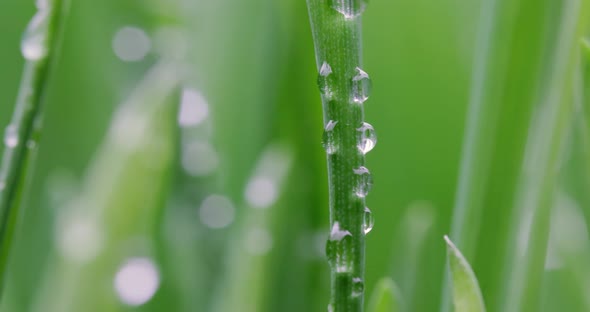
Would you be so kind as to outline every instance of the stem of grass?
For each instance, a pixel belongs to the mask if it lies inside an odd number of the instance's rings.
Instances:
[[[329,200],[331,229],[326,251],[331,268],[331,279],[332,287],[329,311],[342,312],[363,311],[365,235],[372,226],[369,212],[365,205],[365,198],[372,184],[371,175],[365,166],[365,153],[371,150],[375,143],[373,128],[364,122],[363,102],[367,100],[370,87],[369,77],[361,68],[361,15],[366,5],[365,0],[307,0],[315,46],[317,67],[319,71],[318,83],[322,96],[325,128],[324,143],[327,153],[329,188]]]
[[[24,35],[21,48],[22,53],[26,60],[23,76],[12,119],[10,125],[5,129],[4,140],[5,148],[0,169],[0,283],[4,282],[7,263],[14,232],[18,219],[21,214],[22,196],[26,189],[27,181],[27,169],[32,166],[39,137],[41,133],[42,115],[42,105],[46,90],[51,68],[55,61],[59,45],[64,22],[69,5],[69,0],[37,0],[38,11],[31,21]]]

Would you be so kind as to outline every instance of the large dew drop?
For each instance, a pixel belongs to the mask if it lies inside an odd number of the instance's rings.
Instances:
[[[32,19],[27,28],[23,36],[21,43],[21,52],[24,58],[31,61],[39,60],[45,58],[48,54],[49,50],[48,45],[48,32],[50,13],[50,9],[41,9],[44,4],[39,4],[40,9]]]
[[[368,207],[365,207],[363,217],[363,230],[366,236],[373,228],[374,226],[374,217],[371,211]]]
[[[331,8],[344,15],[345,19],[352,19],[362,14],[366,8],[368,0],[329,0]]]
[[[325,150],[328,155],[331,155],[336,153],[338,149],[338,147],[335,128],[338,122],[339,121],[336,121],[330,120],[325,127],[323,135],[322,143]]]
[[[16,126],[13,125],[9,125],[6,129],[4,135],[4,143],[7,148],[15,148],[18,144],[18,132]]]
[[[363,122],[361,126],[357,130],[359,133],[359,138],[357,147],[362,154],[366,154],[372,150],[375,146],[377,142],[377,138],[376,133],[372,125],[368,124],[370,123]]]
[[[358,277],[356,277],[352,279],[352,297],[358,297],[362,295],[364,290],[364,284],[362,279]]]
[[[342,252],[342,247],[346,237],[353,236],[349,231],[342,228],[337,220],[333,225],[330,234],[329,238],[326,244],[326,255],[331,266],[336,272],[349,272],[352,268],[350,262],[343,256]]]
[[[356,75],[352,79],[352,101],[355,103],[361,104],[365,102],[369,98],[371,90],[372,84],[371,80],[368,74],[360,68],[358,66],[356,69]]]
[[[319,72],[318,79],[317,83],[321,94],[327,99],[332,99],[333,95],[332,84],[332,69],[328,63],[324,62],[321,67]]]
[[[353,170],[353,171],[356,176],[356,182],[355,193],[358,197],[363,198],[368,194],[372,187],[373,183],[372,175],[366,167],[362,166]]]

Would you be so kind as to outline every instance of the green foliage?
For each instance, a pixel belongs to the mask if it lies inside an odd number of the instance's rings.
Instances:
[[[447,250],[449,269],[452,281],[454,312],[486,312],[481,291],[474,273],[471,267],[459,250],[447,236],[444,237],[447,245]]]

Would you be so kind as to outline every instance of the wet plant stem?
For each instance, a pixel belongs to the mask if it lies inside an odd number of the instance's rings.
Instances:
[[[325,129],[324,143],[327,153],[329,192],[329,204],[331,229],[326,251],[331,270],[331,299],[328,311],[341,312],[355,312],[363,310],[363,291],[365,255],[365,234],[367,226],[365,207],[365,197],[371,185],[370,172],[364,167],[365,161],[364,154],[370,150],[374,144],[374,140],[364,141],[360,135],[366,129],[372,129],[369,124],[364,124],[364,115],[363,102],[367,99],[370,82],[368,76],[361,68],[361,21],[360,16],[365,5],[364,1],[354,0],[307,0],[315,47],[317,67],[319,72],[318,83],[322,96]]]
[[[10,248],[22,205],[22,196],[25,191],[27,183],[27,169],[31,169],[39,137],[41,132],[42,116],[42,105],[45,95],[51,67],[54,63],[69,2],[68,0],[37,0],[38,11],[31,21],[24,35],[21,49],[26,60],[20,88],[11,122],[5,131],[4,138],[5,149],[0,167],[0,283],[4,283]]]

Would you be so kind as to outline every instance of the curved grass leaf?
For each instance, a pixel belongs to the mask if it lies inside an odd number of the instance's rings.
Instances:
[[[459,250],[446,235],[444,238],[447,244],[448,258],[449,268],[452,282],[453,300],[455,308],[455,312],[485,312],[485,308],[482,295],[475,275],[471,267]]]
[[[372,295],[369,304],[368,312],[400,312],[405,311],[405,307],[400,289],[398,287],[392,279],[388,277],[384,277],[378,282]]]

